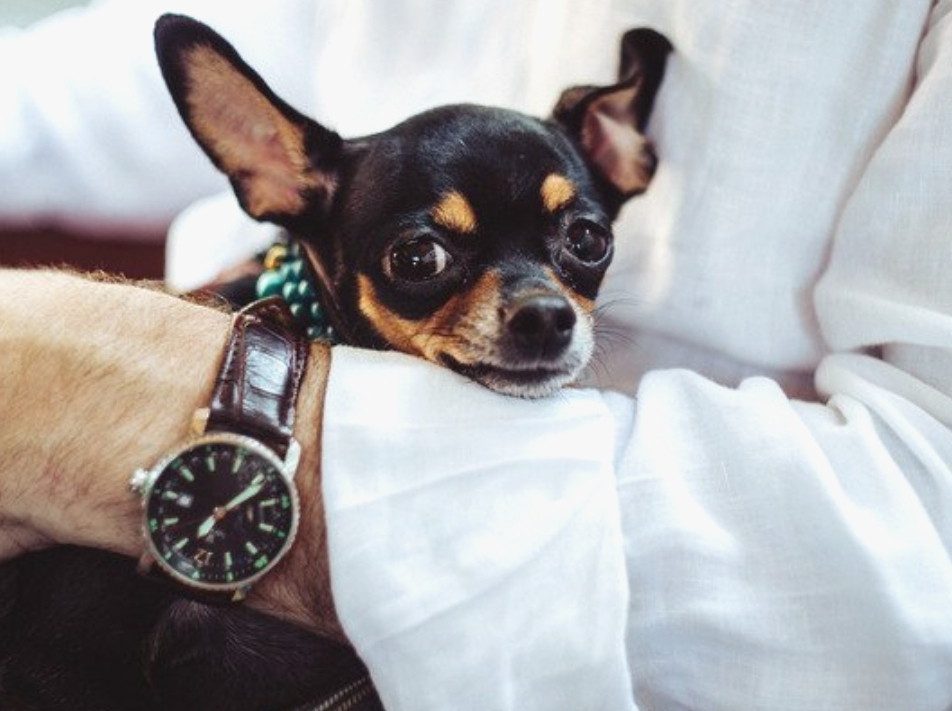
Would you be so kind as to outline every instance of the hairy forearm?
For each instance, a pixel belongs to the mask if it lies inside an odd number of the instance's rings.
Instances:
[[[151,465],[187,438],[193,411],[207,405],[229,328],[230,315],[157,292],[128,285],[96,282],[65,273],[0,270],[0,521],[0,560],[28,550],[63,543],[87,545],[136,557],[142,550],[139,501],[129,490],[129,476],[137,468]],[[326,578],[318,477],[318,427],[327,357],[323,351],[315,351],[300,400],[297,432],[304,453],[298,481],[302,496],[302,534],[287,563],[271,574],[256,595],[255,604],[318,628],[333,617],[326,586],[319,582]]]
[[[228,315],[182,302],[162,294],[125,285],[98,283],[63,273],[0,271],[0,407],[5,421],[0,431],[0,506],[4,519],[35,535],[33,540],[21,539],[21,545],[34,546],[65,542],[96,546],[134,556],[137,545],[137,503],[128,490],[128,476],[137,467],[147,465],[186,436],[191,412],[208,396],[228,326]]]

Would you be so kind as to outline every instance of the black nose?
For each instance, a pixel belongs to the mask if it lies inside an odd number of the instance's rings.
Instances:
[[[561,295],[549,293],[536,293],[516,298],[505,311],[505,325],[513,343],[524,358],[551,358],[561,353],[570,342],[576,321],[575,312],[569,302]]]

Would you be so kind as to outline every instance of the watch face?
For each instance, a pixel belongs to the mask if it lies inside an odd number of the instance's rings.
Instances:
[[[295,488],[283,471],[283,464],[275,455],[255,441],[235,435],[220,434],[204,438],[160,465],[145,493],[145,527],[152,554],[160,566],[175,577],[196,587],[217,590],[233,589],[250,583],[268,571],[288,548],[296,531],[298,502]]]

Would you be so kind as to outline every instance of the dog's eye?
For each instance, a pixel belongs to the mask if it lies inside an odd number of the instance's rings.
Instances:
[[[389,273],[393,276],[403,280],[416,282],[430,279],[439,275],[450,265],[452,258],[445,248],[433,239],[422,237],[418,237],[397,244],[391,249],[388,260]]]
[[[575,258],[584,263],[593,264],[601,261],[608,255],[611,245],[611,234],[605,229],[589,220],[578,220],[570,225],[567,230],[565,247]]]

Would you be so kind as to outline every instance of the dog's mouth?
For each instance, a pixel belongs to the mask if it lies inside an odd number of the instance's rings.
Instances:
[[[520,367],[516,366],[509,367],[485,362],[463,363],[444,353],[441,357],[442,364],[454,371],[477,382],[482,385],[499,393],[526,398],[539,398],[544,397],[568,385],[576,379],[579,369],[566,366],[549,365]]]

